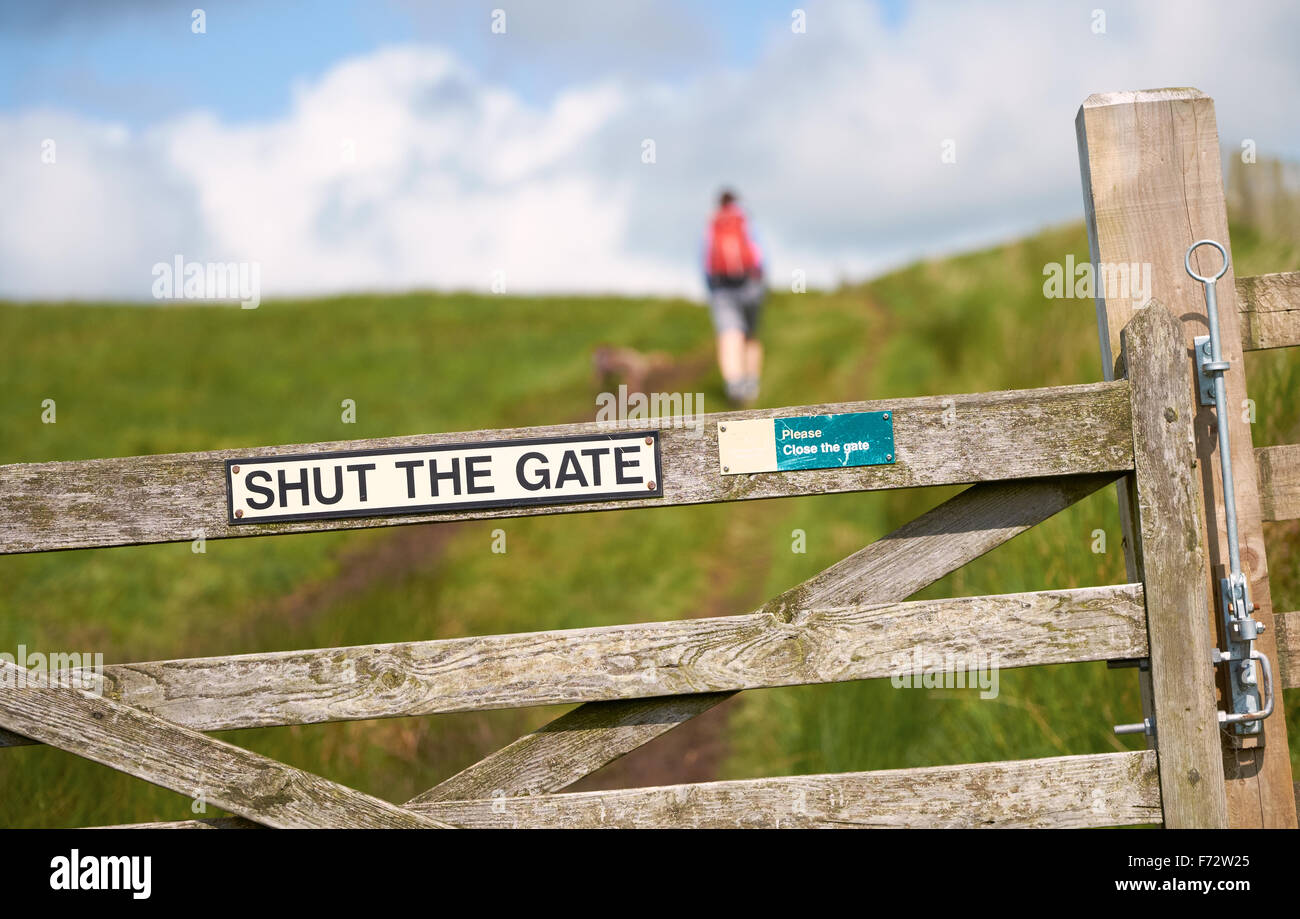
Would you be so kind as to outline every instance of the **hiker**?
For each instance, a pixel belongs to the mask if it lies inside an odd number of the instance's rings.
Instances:
[[[724,189],[719,196],[718,207],[710,222],[705,245],[704,266],[712,319],[717,337],[717,356],[728,399],[737,404],[748,404],[757,400],[763,348],[757,338],[757,324],[764,296],[762,261],[760,250],[750,235],[735,192]]]

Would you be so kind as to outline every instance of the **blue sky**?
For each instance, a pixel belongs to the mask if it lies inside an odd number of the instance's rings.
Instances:
[[[201,106],[228,120],[260,120],[285,113],[296,81],[316,79],[340,60],[392,44],[422,42],[455,48],[465,62],[538,104],[569,83],[635,68],[638,76],[672,83],[717,67],[743,68],[752,64],[767,31],[787,28],[793,4],[768,0],[729,0],[713,3],[655,3],[653,41],[630,59],[621,43],[602,54],[598,37],[581,34],[580,21],[604,35],[622,29],[618,1],[575,9],[536,0],[518,5],[505,2],[350,2],[346,0],[196,3],[206,12],[209,41],[195,41],[191,32],[192,3],[21,2],[8,0],[0,17],[0,111],[41,105],[61,108],[138,127]],[[513,16],[519,20],[518,35],[532,20],[551,17],[547,46],[521,54],[509,27]],[[884,23],[899,23],[907,13],[903,0],[886,0],[874,10]],[[499,41],[487,28],[493,8],[507,10],[507,41]],[[570,41],[561,40],[565,18],[575,20]]]
[[[511,293],[570,291],[700,295],[699,240],[718,186],[736,186],[763,240],[774,284],[799,273],[814,287],[861,279],[911,260],[1002,241],[1083,215],[1073,121],[1078,105],[1092,92],[1195,85],[1214,97],[1226,156],[1250,140],[1262,156],[1300,159],[1300,6],[1292,0],[1157,0],[1107,4],[1100,23],[1097,0],[799,0],[807,29],[794,30],[791,3],[681,0],[469,0],[453,3],[269,0],[207,4],[205,34],[190,31],[194,2],[48,0],[0,7],[0,297],[150,299],[153,265],[174,260],[259,262],[266,294],[317,294],[343,290],[492,289],[502,277]],[[491,32],[492,10],[506,11],[506,34]]]

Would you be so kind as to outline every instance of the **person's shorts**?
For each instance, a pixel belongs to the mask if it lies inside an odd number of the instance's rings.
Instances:
[[[747,338],[755,338],[763,300],[764,289],[762,279],[752,278],[737,287],[716,285],[710,293],[710,311],[715,330],[719,334],[730,331],[740,331]]]

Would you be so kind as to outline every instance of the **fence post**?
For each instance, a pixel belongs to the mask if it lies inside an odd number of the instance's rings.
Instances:
[[[1195,393],[1195,368],[1191,357],[1191,339],[1208,331],[1201,288],[1185,274],[1183,258],[1189,244],[1212,237],[1230,250],[1214,102],[1196,89],[1181,88],[1090,95],[1078,111],[1076,129],[1095,287],[1103,369],[1111,379],[1121,331],[1147,298],[1159,298],[1183,322],[1185,387]],[[1280,693],[1274,715],[1266,722],[1262,737],[1236,740],[1222,734],[1229,824],[1235,827],[1296,827],[1296,813],[1285,720]],[[1276,632],[1267,572],[1258,486],[1250,426],[1240,411],[1228,416],[1243,564],[1257,608],[1254,616],[1267,626],[1256,646],[1276,661]],[[1209,597],[1217,597],[1215,569],[1227,564],[1226,533],[1217,449],[1217,421],[1211,408],[1200,408],[1195,420],[1195,444],[1203,496],[1200,516],[1206,529],[1207,560],[1204,577]],[[1229,406],[1245,406],[1246,391],[1233,270],[1219,282],[1219,319],[1224,358],[1232,364],[1226,378]],[[1213,273],[1212,250],[1205,246],[1192,264],[1204,273]],[[1134,542],[1129,500],[1120,495],[1126,541]],[[1219,635],[1216,611],[1210,606],[1210,635]],[[1114,289],[1127,279],[1127,290]]]
[[[1162,809],[1167,828],[1227,827],[1227,804],[1222,773],[1210,632],[1203,627],[1209,604],[1205,580],[1188,574],[1204,570],[1205,554],[1192,432],[1195,409],[1184,385],[1184,351],[1180,323],[1155,300],[1135,316],[1122,333],[1123,356],[1131,386],[1135,469],[1132,477],[1138,499],[1134,507],[1140,538],[1133,541],[1135,562],[1144,585],[1150,653],[1151,700],[1155,722]]]

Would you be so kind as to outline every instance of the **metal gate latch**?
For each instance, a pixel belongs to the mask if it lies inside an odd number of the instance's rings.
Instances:
[[[1227,650],[1212,649],[1212,665],[1226,664],[1229,668],[1230,710],[1218,712],[1220,725],[1230,726],[1236,735],[1255,735],[1262,731],[1262,723],[1274,710],[1274,690],[1271,665],[1267,656],[1254,648],[1254,642],[1265,625],[1252,617],[1255,607],[1249,599],[1249,586],[1241,568],[1235,493],[1229,437],[1225,374],[1232,365],[1222,357],[1217,307],[1216,284],[1228,271],[1229,259],[1225,247],[1213,240],[1203,239],[1192,244],[1185,253],[1185,268],[1188,275],[1204,285],[1209,335],[1194,338],[1200,404],[1215,406],[1230,573],[1219,581],[1220,604]],[[1224,261],[1214,276],[1199,276],[1191,266],[1191,257],[1195,250],[1207,245],[1217,249]],[[1153,734],[1156,728],[1149,717],[1140,723],[1115,726],[1115,734]],[[1266,704],[1262,705],[1256,662],[1263,668],[1268,691]]]
[[[1194,344],[1201,404],[1215,406],[1229,561],[1229,575],[1219,581],[1220,601],[1227,650],[1213,649],[1213,664],[1225,664],[1229,667],[1231,692],[1230,711],[1219,713],[1220,724],[1231,725],[1237,735],[1257,735],[1262,729],[1262,720],[1272,713],[1274,700],[1270,662],[1264,654],[1254,649],[1254,641],[1265,626],[1251,616],[1255,608],[1249,598],[1249,586],[1241,567],[1237,517],[1224,375],[1231,366],[1222,356],[1215,284],[1228,271],[1229,259],[1225,247],[1213,240],[1205,239],[1192,243],[1185,255],[1185,268],[1188,275],[1203,284],[1206,303],[1209,335],[1195,337]],[[1196,249],[1207,245],[1217,249],[1224,261],[1214,276],[1201,276],[1192,268],[1191,256]],[[1267,705],[1261,708],[1260,689],[1255,665],[1256,661],[1263,667],[1269,688]]]

